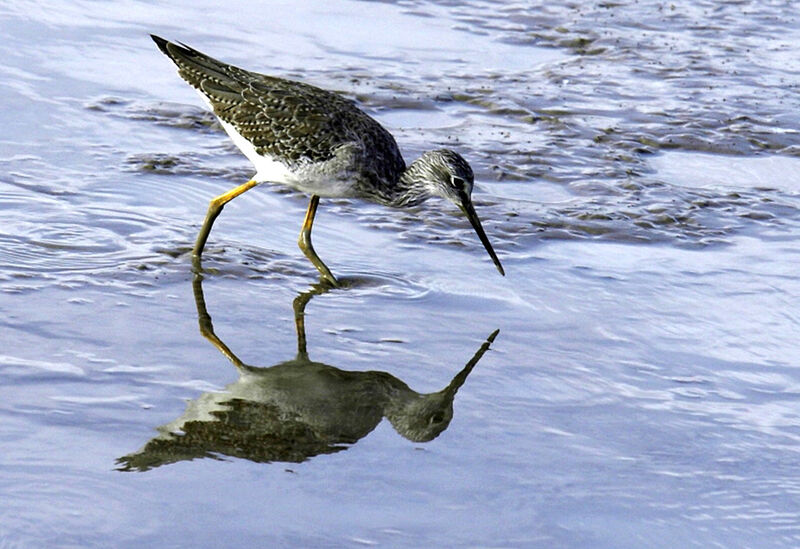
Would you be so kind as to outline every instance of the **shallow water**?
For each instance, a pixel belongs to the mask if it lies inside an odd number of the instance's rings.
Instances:
[[[0,384],[0,494],[0,545],[12,547],[203,546],[796,547],[800,541],[798,462],[800,416],[798,235],[800,231],[799,13],[791,2],[628,2],[554,5],[493,2],[340,2],[332,9],[310,2],[241,3],[221,10],[214,2],[22,2],[0,8],[0,210]],[[250,167],[146,35],[151,32],[183,41],[221,59],[341,91],[391,129],[409,162],[427,148],[452,146],[470,160],[476,173],[475,205],[508,273],[500,278],[465,219],[435,200],[410,212],[343,200],[323,200],[315,225],[315,248],[350,287],[309,296],[316,274],[295,245],[307,198],[277,186],[263,186],[230,203],[216,224],[207,248],[201,302],[192,280],[189,251],[210,198],[248,179]],[[407,434],[383,391],[442,391],[497,329],[500,333],[452,398],[452,421],[446,410],[428,422],[447,423],[432,441]],[[295,369],[239,370],[220,350],[251,366],[298,365],[298,318],[303,320],[308,357]],[[360,402],[351,430],[330,434],[331,416]],[[365,393],[320,382],[318,376],[374,385]],[[300,409],[296,399],[324,387],[330,392]],[[218,342],[199,330],[207,310]],[[301,317],[292,305],[304,294],[309,298]],[[131,460],[151,443],[146,462]]]

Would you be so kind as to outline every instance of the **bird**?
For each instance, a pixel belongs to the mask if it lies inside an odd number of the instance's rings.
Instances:
[[[506,274],[482,226],[471,199],[474,183],[474,174],[468,162],[458,153],[447,148],[427,151],[407,167],[393,136],[382,125],[343,96],[305,83],[249,71],[215,59],[181,42],[172,42],[151,33],[156,46],[176,65],[179,76],[199,92],[233,142],[254,165],[256,173],[250,180],[212,199],[193,248],[193,265],[198,272],[202,254],[214,222],[228,202],[263,182],[281,183],[311,196],[298,240],[298,246],[319,272],[321,281],[338,288],[341,283],[315,251],[310,237],[320,198],[356,198],[395,208],[413,207],[434,196],[442,197],[454,203],[466,216],[501,275]]]

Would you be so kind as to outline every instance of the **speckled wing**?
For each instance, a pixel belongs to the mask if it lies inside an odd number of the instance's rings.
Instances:
[[[222,120],[230,124],[253,145],[258,153],[279,159],[291,167],[298,164],[323,162],[332,159],[341,146],[357,144],[356,150],[370,152],[354,159],[354,172],[369,179],[377,178],[393,182],[406,167],[394,139],[379,123],[360,110],[350,101],[334,93],[305,84],[251,72],[216,60],[192,48],[152,36],[158,47],[177,65],[180,76],[207,97],[216,115]]]

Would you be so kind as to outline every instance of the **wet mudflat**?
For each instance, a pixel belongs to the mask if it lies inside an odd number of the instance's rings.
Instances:
[[[334,8],[278,1],[267,11],[251,2],[221,9],[213,3],[131,3],[18,2],[0,9],[0,168],[0,381],[1,385],[0,539],[10,547],[271,546],[795,547],[798,543],[799,311],[800,151],[798,106],[800,15],[791,4],[627,2],[568,7],[479,2],[338,3]],[[473,199],[508,274],[500,278],[463,216],[436,200],[408,212],[347,200],[323,200],[314,226],[315,248],[349,288],[316,293],[316,273],[295,245],[308,198],[277,186],[264,185],[231,203],[216,223],[206,251],[202,283],[193,279],[189,251],[210,198],[248,179],[250,166],[150,41],[152,31],[248,68],[305,81],[346,94],[394,133],[408,163],[430,147],[453,147],[470,160],[477,176]],[[429,410],[405,407],[409,395],[443,392],[477,354],[463,384]]]

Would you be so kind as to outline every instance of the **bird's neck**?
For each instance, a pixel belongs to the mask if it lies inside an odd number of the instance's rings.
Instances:
[[[426,200],[432,195],[425,171],[425,165],[418,159],[406,168],[400,176],[396,186],[397,191],[391,205],[397,207],[409,207],[414,206]]]

